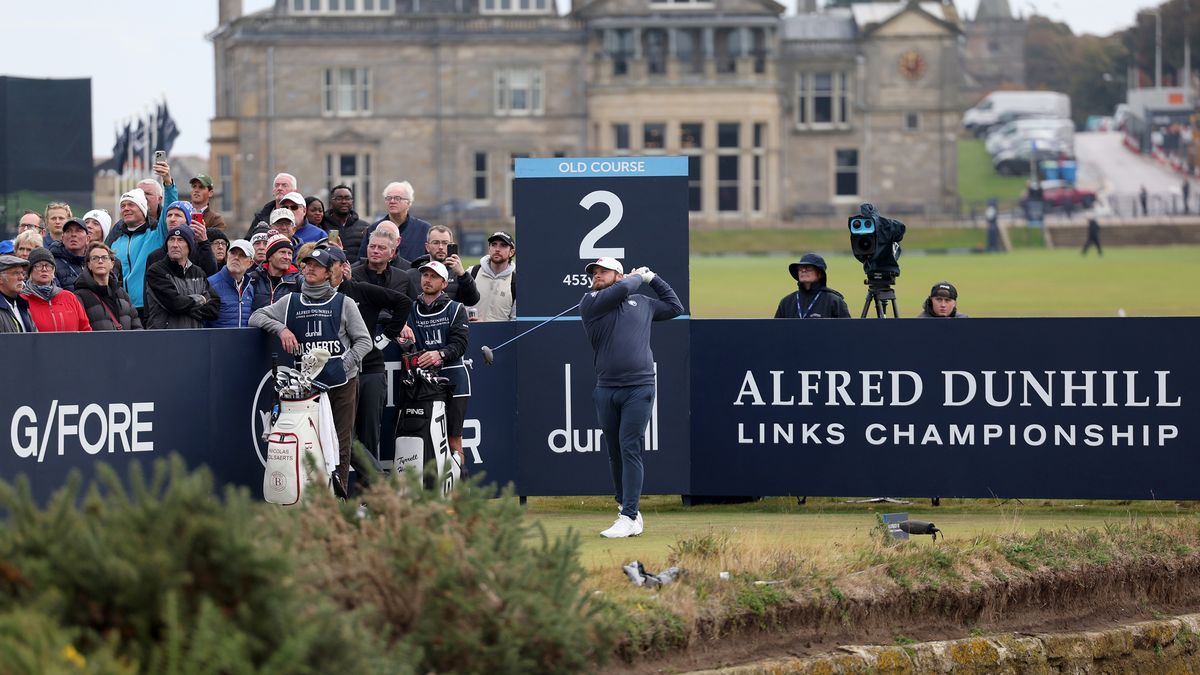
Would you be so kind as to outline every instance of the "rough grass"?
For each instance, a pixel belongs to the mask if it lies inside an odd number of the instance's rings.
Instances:
[[[1122,589],[1138,591],[1137,570],[1149,567],[1160,570],[1195,564],[1200,545],[1200,520],[1190,513],[1183,517],[1149,517],[1135,513],[1063,514],[1050,507],[1051,513],[1022,515],[1021,510],[998,511],[990,515],[958,514],[966,523],[934,513],[912,514],[917,518],[931,518],[951,535],[935,543],[924,537],[898,543],[885,539],[874,526],[875,514],[865,510],[855,514],[857,529],[831,544],[828,537],[803,537],[804,525],[820,520],[842,521],[853,514],[819,514],[810,518],[779,513],[775,522],[730,527],[731,515],[745,523],[747,513],[697,514],[691,519],[706,521],[707,529],[674,529],[669,513],[647,515],[647,531],[669,530],[657,555],[636,556],[653,572],[675,564],[687,570],[679,582],[655,591],[631,586],[617,565],[593,569],[588,583],[621,633],[617,654],[629,662],[642,655],[657,655],[743,630],[777,630],[801,616],[805,630],[860,626],[864,621],[885,622],[897,611],[905,618],[957,616],[972,624],[990,611],[1020,611],[1021,599],[1008,600],[1008,589],[1024,589],[1027,594],[1056,594],[1062,602],[1089,602],[1092,581],[1106,574],[1121,579]],[[549,514],[534,514],[545,525]]]
[[[1082,257],[1077,250],[1021,250],[1004,255],[919,255],[902,257],[902,273],[896,286],[900,316],[916,316],[933,283],[948,279],[959,288],[959,310],[976,317],[1117,316],[1122,308],[1128,316],[1164,316],[1195,315],[1200,307],[1187,281],[1200,269],[1200,246],[1109,248],[1103,257]],[[771,318],[780,298],[796,289],[786,267],[791,259],[783,256],[692,257],[691,262],[691,315],[696,318]],[[861,264],[849,255],[828,257],[830,286],[845,295],[853,317],[860,313],[865,295]]]

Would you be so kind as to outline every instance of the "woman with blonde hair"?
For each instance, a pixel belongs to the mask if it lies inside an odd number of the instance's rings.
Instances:
[[[27,260],[34,249],[42,247],[43,243],[43,237],[37,230],[26,230],[17,235],[14,241],[14,255]]]

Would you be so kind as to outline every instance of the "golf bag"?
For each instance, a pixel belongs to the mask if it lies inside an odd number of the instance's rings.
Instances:
[[[450,387],[447,378],[435,376],[423,369],[405,371],[401,384],[400,395],[397,402],[398,418],[395,426],[394,459],[393,471],[397,474],[414,472],[421,476],[426,490],[440,484],[442,496],[448,496],[461,476],[461,468],[449,448],[446,415],[446,397]]]
[[[299,503],[311,483],[333,491],[334,470],[338,461],[338,442],[334,428],[332,413],[324,388],[317,385],[304,373],[278,367],[274,369],[277,403],[266,438],[267,450],[263,487],[265,501],[287,507]],[[326,361],[319,359],[309,359],[303,370],[320,371]]]

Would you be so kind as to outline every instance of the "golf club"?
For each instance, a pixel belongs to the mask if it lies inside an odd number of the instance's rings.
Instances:
[[[501,349],[520,338],[558,318],[563,316],[579,307],[581,303],[576,303],[575,305],[515,336],[494,348],[483,346],[480,348],[486,365],[492,365],[494,358],[494,351]]]

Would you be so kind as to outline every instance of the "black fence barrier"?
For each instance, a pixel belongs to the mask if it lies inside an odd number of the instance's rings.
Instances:
[[[1200,358],[1193,344],[1200,318],[1096,318],[861,321],[679,320],[656,324],[652,344],[657,360],[658,396],[646,436],[647,493],[709,495],[868,495],[1148,499],[1199,499]],[[260,330],[243,329],[0,336],[0,347],[7,356],[0,414],[8,451],[0,452],[0,477],[9,480],[24,472],[42,498],[62,484],[71,468],[89,474],[100,460],[123,472],[127,462],[181,453],[191,466],[208,465],[219,481],[261,490],[263,468],[260,445],[271,344]],[[553,322],[497,353],[495,365],[483,366],[479,346],[497,346],[530,323],[472,324],[473,392],[463,436],[471,468],[528,495],[609,494],[609,463],[591,401],[592,355],[578,319]],[[395,409],[388,408],[383,438],[388,439]],[[395,388],[398,363],[389,358],[388,373]]]

